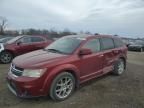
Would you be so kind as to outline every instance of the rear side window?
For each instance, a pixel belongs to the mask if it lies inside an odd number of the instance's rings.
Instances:
[[[89,40],[84,44],[83,48],[87,48],[92,50],[92,52],[96,52],[100,51],[101,47],[100,49],[100,43],[99,39],[91,39],[93,40]]]
[[[102,46],[103,44],[102,50],[104,50],[113,49],[114,47],[114,43],[113,39],[109,38],[101,38]]]
[[[40,42],[44,41],[44,39],[40,37],[31,37],[31,41],[34,42]]]
[[[119,47],[125,46],[124,45],[124,43],[119,39],[114,39],[114,43],[116,48]]]

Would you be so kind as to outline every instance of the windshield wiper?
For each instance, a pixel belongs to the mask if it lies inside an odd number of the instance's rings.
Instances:
[[[53,49],[45,49],[45,50],[56,53],[65,53],[60,51],[61,50]]]
[[[56,53],[66,54],[66,55],[70,53],[66,53],[56,49],[45,49],[45,48],[42,50],[51,52]]]

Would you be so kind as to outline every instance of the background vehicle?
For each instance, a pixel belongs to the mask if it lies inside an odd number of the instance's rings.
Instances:
[[[15,37],[4,37],[6,38],[1,38],[0,41],[0,43],[5,43]]]
[[[0,39],[3,38],[7,37],[6,36],[0,35]]]
[[[52,99],[57,100],[64,100],[70,96],[76,87],[80,84],[85,82],[93,78],[100,76],[109,72],[113,72],[116,75],[121,75],[126,68],[127,48],[122,42],[119,38],[108,36],[99,35],[95,36],[83,35],[73,35],[71,36],[64,37],[54,42],[47,47],[43,50],[39,50],[16,57],[13,61],[10,70],[7,77],[8,85],[9,89],[16,95],[20,97],[33,97],[50,95]]]
[[[1,44],[0,47],[0,61],[3,63],[10,63],[14,57],[19,55],[23,54],[36,50],[44,48],[52,42],[51,40],[47,40],[49,39],[43,36],[18,36],[8,41],[5,44]]]
[[[128,46],[128,50],[133,51],[138,51],[143,52],[144,50],[144,41],[140,42],[136,42]]]

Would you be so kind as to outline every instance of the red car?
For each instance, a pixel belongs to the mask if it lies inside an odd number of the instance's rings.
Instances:
[[[49,45],[52,41],[50,40],[47,39],[49,38],[42,36],[18,36],[14,38],[3,44],[0,44],[0,60],[1,62],[7,64],[5,63],[10,63],[15,56],[27,53],[32,51],[37,50],[44,48]]]
[[[7,80],[9,89],[17,96],[26,98],[33,97],[50,95],[52,99],[62,101],[60,100],[64,100],[70,96],[76,87],[79,87],[80,84],[85,82],[96,77],[103,75],[109,72],[112,72],[117,75],[121,75],[126,68],[127,52],[127,48],[122,42],[119,38],[111,36],[95,35],[97,36],[79,35],[71,35],[73,36],[68,36],[61,38],[54,42],[44,49],[32,52],[15,58],[12,63],[10,70],[8,73]]]

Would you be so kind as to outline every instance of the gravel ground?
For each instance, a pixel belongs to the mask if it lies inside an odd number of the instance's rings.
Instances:
[[[144,53],[134,52],[129,52],[128,55],[127,71],[122,75],[120,76],[114,76],[110,74],[104,76],[90,81],[84,84],[77,90],[75,92],[70,98],[64,101],[60,102],[56,102],[52,101],[49,97],[45,97],[30,99],[22,99],[18,98],[11,93],[7,88],[5,79],[7,71],[8,71],[10,65],[6,65],[0,64],[0,108],[144,108]]]

